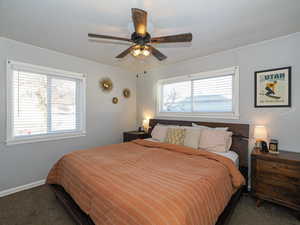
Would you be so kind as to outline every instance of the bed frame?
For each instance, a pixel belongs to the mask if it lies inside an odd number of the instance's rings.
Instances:
[[[232,141],[232,145],[231,150],[236,152],[239,156],[240,168],[245,168],[248,164],[248,148],[249,128],[249,124],[225,123],[220,123],[192,121],[169,120],[155,119],[151,119],[149,123],[149,134],[156,124],[174,125],[185,126],[190,126],[194,123],[205,126],[214,127],[228,127],[229,131],[233,132]],[[49,185],[54,192],[56,197],[63,205],[67,211],[75,221],[79,225],[95,225],[89,216],[83,212],[80,208],[68,193],[59,185]],[[235,208],[238,202],[243,191],[243,188],[239,188],[236,192],[232,197],[224,210],[217,220],[216,225],[227,225],[229,222]]]

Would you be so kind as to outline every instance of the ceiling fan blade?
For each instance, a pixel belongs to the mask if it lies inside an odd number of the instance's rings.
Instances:
[[[118,58],[122,58],[129,54],[135,46],[134,44],[133,46],[129,47],[129,48],[122,52],[117,56],[115,57]]]
[[[118,37],[106,35],[94,34],[90,33],[89,32],[88,37],[93,38],[98,38],[107,39],[118,40],[132,42],[132,40],[127,38]]]
[[[186,33],[182,34],[174,35],[158,37],[151,38],[151,43],[166,43],[183,42],[191,42],[192,40],[192,33]]]
[[[168,57],[163,54],[158,50],[152,46],[148,46],[150,47],[150,50],[153,56],[155,57],[160,61],[164,60]]]
[[[145,36],[147,31],[147,12],[143,10],[135,8],[132,8],[132,17],[136,33],[142,36]]]

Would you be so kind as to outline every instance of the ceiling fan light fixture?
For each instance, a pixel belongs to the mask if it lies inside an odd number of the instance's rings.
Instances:
[[[150,51],[148,46],[136,46],[131,52],[132,55],[136,57],[141,56],[145,56],[145,57],[150,55],[151,52]]]
[[[136,57],[140,55],[142,52],[140,48],[136,48],[131,51],[132,55]]]
[[[143,49],[142,52],[143,55],[145,56],[149,56],[151,52],[147,49]]]

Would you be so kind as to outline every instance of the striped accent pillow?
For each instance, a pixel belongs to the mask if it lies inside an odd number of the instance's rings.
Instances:
[[[168,143],[172,144],[183,145],[184,143],[185,138],[185,134],[186,130],[181,128],[168,128],[166,137],[165,142]]]

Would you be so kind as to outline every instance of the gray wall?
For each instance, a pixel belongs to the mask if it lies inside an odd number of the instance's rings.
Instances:
[[[154,85],[158,79],[180,75],[218,69],[236,65],[240,67],[240,120],[196,119],[200,121],[216,121],[241,122],[253,124],[266,124],[269,129],[270,136],[279,139],[281,148],[293,151],[300,151],[298,145],[300,122],[299,110],[300,84],[300,32],[289,36],[228,51],[167,66],[160,67],[143,75],[138,79],[136,92],[136,83],[134,74],[120,69],[28,45],[6,39],[0,38],[0,191],[39,180],[44,179],[52,165],[64,154],[74,150],[121,142],[122,131],[136,128],[136,117],[139,125],[144,117],[155,117],[155,94]],[[87,137],[75,138],[53,141],[9,146],[5,146],[6,130],[6,97],[5,93],[6,71],[5,63],[8,58],[14,60],[71,71],[84,73],[88,75],[87,84]],[[278,67],[292,66],[292,108],[283,108],[261,109],[254,108],[254,71]],[[115,87],[111,94],[105,94],[99,90],[98,82],[103,76],[108,76],[113,80]],[[132,89],[132,97],[128,99],[121,98],[121,92],[124,87]],[[120,96],[120,103],[116,105],[111,104],[112,96]],[[194,120],[196,118],[179,118],[181,119]]]
[[[52,165],[64,154],[77,149],[83,149],[95,146],[104,145],[121,142],[122,131],[133,129],[136,127],[136,79],[134,74],[125,71],[117,68],[66,55],[40,48],[6,39],[0,38],[0,191],[44,179]],[[6,59],[9,59],[49,67],[87,74],[87,135],[84,137],[28,144],[24,144],[12,146],[5,146],[6,130],[6,96],[5,92],[6,72]],[[106,76],[111,78],[114,84],[114,88],[112,93],[106,94],[101,91],[99,87],[99,80]],[[122,96],[122,89],[126,87],[130,88],[132,92],[131,98],[125,100]],[[111,98],[118,95],[120,101],[118,105],[111,104]]]
[[[212,70],[221,69],[232,66],[240,66],[240,120],[205,119],[197,118],[180,118],[178,119],[205,121],[223,121],[239,123],[262,124],[267,125],[269,131],[270,137],[279,139],[279,147],[287,150],[300,152],[299,145],[300,131],[300,68],[300,33],[296,33],[291,35],[272,40],[259,43],[215,54],[205,57],[193,59],[171,65],[160,67],[147,73],[139,78],[137,86],[137,103],[138,121],[142,121],[143,117],[155,117],[155,92],[154,85],[158,79]],[[292,108],[254,108],[254,71],[275,68],[286,66],[292,66]]]

